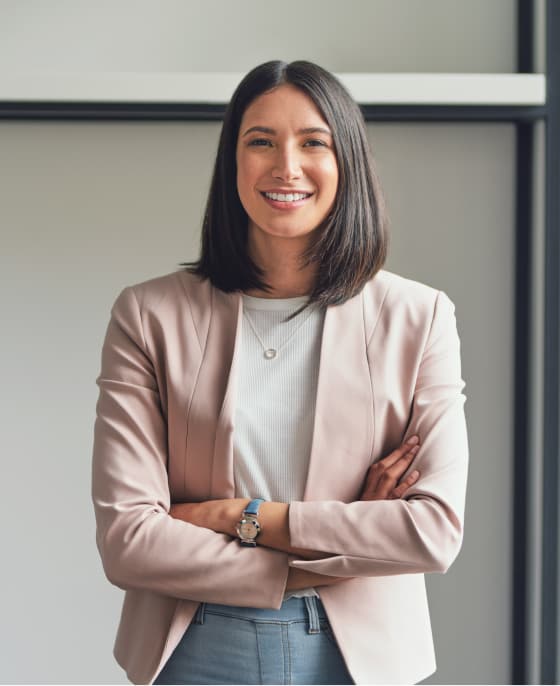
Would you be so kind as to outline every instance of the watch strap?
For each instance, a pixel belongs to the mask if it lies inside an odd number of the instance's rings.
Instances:
[[[239,545],[242,547],[256,547],[257,545],[255,540],[247,540],[239,539]]]
[[[257,516],[259,508],[262,502],[264,502],[264,498],[258,498],[251,500],[243,512],[244,515],[248,514]]]

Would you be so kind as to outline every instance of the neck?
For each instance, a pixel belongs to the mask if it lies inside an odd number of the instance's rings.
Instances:
[[[289,238],[277,237],[249,231],[249,251],[252,259],[264,272],[264,281],[271,287],[271,291],[263,291],[256,289],[248,290],[246,294],[258,297],[271,298],[285,298],[302,296],[310,294],[312,290],[315,276],[315,270],[312,266],[302,267],[301,255],[307,245],[307,237]]]

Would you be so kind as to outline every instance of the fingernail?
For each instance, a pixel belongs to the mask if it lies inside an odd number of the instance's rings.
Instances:
[[[419,475],[419,471],[417,470],[413,470],[411,473],[411,477],[413,478],[417,478]]]
[[[418,443],[419,441],[419,437],[416,435],[412,435],[406,442],[406,444],[410,445],[414,445]]]

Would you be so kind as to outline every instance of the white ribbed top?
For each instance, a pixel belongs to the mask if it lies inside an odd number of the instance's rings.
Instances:
[[[268,299],[243,295],[242,344],[234,426],[234,476],[237,497],[261,497],[267,500],[287,503],[303,499],[311,446],[324,311],[309,307],[288,322],[284,320],[305,303],[308,298]],[[275,359],[265,359],[264,347],[279,350]]]

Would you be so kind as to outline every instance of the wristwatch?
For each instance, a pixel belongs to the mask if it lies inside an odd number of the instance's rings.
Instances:
[[[241,546],[250,547],[256,547],[256,539],[262,529],[257,518],[260,505],[265,500],[261,498],[251,500],[243,512],[241,520],[238,522],[236,530],[239,537],[239,542]]]

